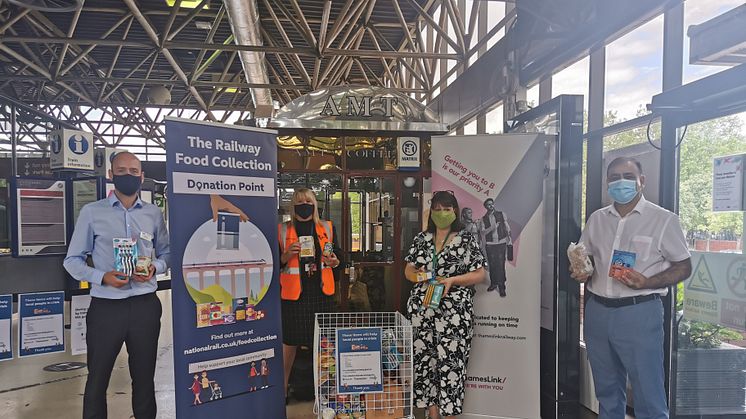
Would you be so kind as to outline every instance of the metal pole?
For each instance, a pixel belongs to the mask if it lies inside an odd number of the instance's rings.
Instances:
[[[16,142],[17,144],[16,112],[17,110],[15,105],[11,104],[10,107],[10,117],[11,133],[10,137],[11,147],[11,177],[14,178],[17,176],[17,155]]]
[[[681,123],[671,116],[663,116],[661,120],[661,143],[659,175],[659,205],[677,214],[678,202],[679,156],[677,145]],[[681,86],[683,77],[684,32],[684,4],[681,3],[664,12],[664,28],[662,82],[663,92],[668,91],[674,88]],[[671,417],[676,417],[677,341],[678,328],[676,326],[676,301],[677,287],[674,286],[663,300],[664,306],[664,353],[665,381]]]

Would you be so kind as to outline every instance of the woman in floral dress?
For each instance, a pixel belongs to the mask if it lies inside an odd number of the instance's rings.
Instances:
[[[473,285],[485,281],[485,260],[476,237],[464,230],[460,219],[458,202],[451,191],[440,191],[433,195],[427,229],[416,236],[405,259],[407,263],[405,275],[408,280],[415,283],[407,304],[407,310],[414,328],[414,394],[417,407],[427,408],[430,418],[457,416],[462,413],[465,390],[466,371],[473,329]],[[437,308],[426,307],[423,303],[428,287],[437,283],[444,285],[444,294]]]

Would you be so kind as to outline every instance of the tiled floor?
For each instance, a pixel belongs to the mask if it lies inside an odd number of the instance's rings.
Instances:
[[[68,372],[44,372],[43,367],[54,363],[73,361],[85,362],[85,356],[73,356],[68,353],[17,359],[0,363],[0,419],[79,419],[82,413],[82,395],[86,379],[87,372],[85,368]],[[175,417],[174,396],[174,387],[172,371],[173,359],[170,321],[170,294],[160,293],[164,308],[156,380],[156,392],[160,419],[170,419]],[[127,357],[124,351],[117,360],[109,389],[109,419],[131,419],[131,400],[130,379],[127,367]],[[316,417],[313,413],[313,402],[291,402],[287,409],[287,419],[311,419]],[[594,419],[595,415],[588,411],[581,419]],[[276,419],[274,418],[252,418],[247,416],[247,419]],[[421,412],[417,412],[420,419]]]
[[[84,389],[87,373],[85,368],[68,372],[49,372],[42,370],[46,366],[54,363],[73,361],[85,362],[85,356],[71,356],[68,348],[68,353],[17,359],[0,363],[0,419],[79,419],[82,415],[82,394]],[[174,388],[172,369],[173,361],[170,308],[170,295],[166,293],[159,293],[164,306],[156,378],[156,392],[159,414],[158,419],[171,419],[175,417]],[[123,350],[116,363],[109,388],[108,407],[110,419],[131,419],[131,391],[126,352]],[[287,419],[314,419],[312,402],[292,402],[287,409]]]

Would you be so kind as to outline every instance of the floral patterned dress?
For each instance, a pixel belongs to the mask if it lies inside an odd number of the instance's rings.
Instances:
[[[468,361],[473,330],[473,290],[469,287],[454,285],[442,299],[437,309],[424,308],[422,303],[427,287],[427,282],[414,285],[407,304],[407,311],[414,329],[413,349],[414,353],[414,394],[417,407],[424,408],[435,405],[439,406],[441,415],[458,415],[462,413],[465,390],[466,369]],[[462,230],[456,234],[437,255],[436,277],[450,277],[465,274],[479,269],[485,266],[485,259],[474,236],[468,232]],[[433,268],[434,239],[432,233],[422,232],[415,237],[405,261],[419,268],[424,266],[427,272],[431,272]]]

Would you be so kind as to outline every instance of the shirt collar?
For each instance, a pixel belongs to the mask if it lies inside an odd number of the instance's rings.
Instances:
[[[647,201],[641,193],[640,199],[636,205],[630,213],[636,212],[639,214],[643,214],[644,210],[647,206]],[[613,203],[608,206],[606,210],[607,214],[616,216],[621,218],[621,217]]]
[[[123,207],[121,202],[114,191],[112,191],[107,198],[109,203],[112,207],[115,206],[121,206]],[[143,206],[143,202],[141,200],[139,196],[138,197],[133,206],[133,208],[137,207],[141,207]]]

